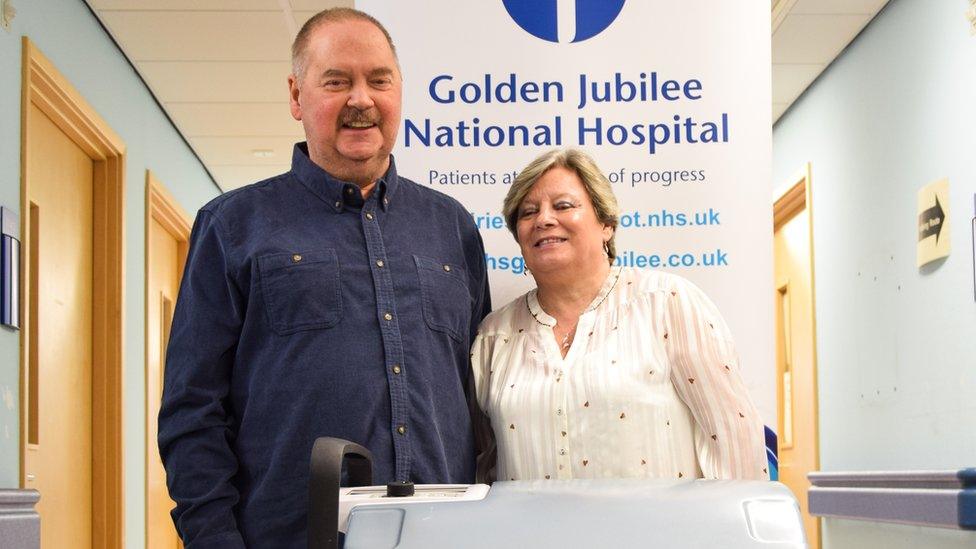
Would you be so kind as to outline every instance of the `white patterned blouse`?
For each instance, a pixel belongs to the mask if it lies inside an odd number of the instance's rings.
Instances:
[[[477,404],[490,423],[493,440],[483,427],[478,439],[485,450],[479,458],[479,480],[600,478],[605,477],[655,478],[768,479],[762,422],[742,382],[730,332],[713,303],[693,283],[675,275],[648,270],[613,267],[601,290],[579,320],[574,340],[564,359],[552,331],[555,319],[540,308],[534,289],[489,315],[482,323],[471,351]]]

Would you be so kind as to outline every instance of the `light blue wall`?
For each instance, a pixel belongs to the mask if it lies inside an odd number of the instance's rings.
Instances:
[[[122,139],[127,147],[125,203],[124,396],[126,547],[144,546],[144,312],[144,195],[145,169],[151,169],[190,215],[220,191],[161,112],[142,83],[81,0],[14,0],[17,12],[10,31],[0,30],[0,204],[19,212],[20,205],[20,157],[21,35],[26,35],[47,56]],[[14,331],[0,327],[0,487],[18,487],[19,478],[19,335]]]
[[[970,35],[966,18],[967,0],[892,0],[850,47],[829,68],[774,126],[774,184],[783,185],[804,162],[812,162],[812,175],[820,408],[821,464],[823,470],[953,469],[976,466],[976,305],[973,293],[972,223],[976,180],[976,36]],[[829,520],[825,522],[825,548],[870,547],[976,547],[976,533]],[[950,181],[952,254],[940,266],[919,270],[915,263],[917,189],[944,176]]]

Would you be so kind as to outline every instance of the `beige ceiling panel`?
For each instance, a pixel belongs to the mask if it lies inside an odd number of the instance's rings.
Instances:
[[[293,10],[298,11],[306,11],[315,12],[334,7],[345,7],[354,8],[354,0],[290,0],[290,4]]]
[[[283,100],[279,103],[171,103],[163,105],[173,118],[179,121],[179,125],[185,135],[189,137],[262,136],[303,136],[302,124],[292,118],[287,100]],[[283,80],[281,89],[284,94],[285,88]]]
[[[814,64],[799,64],[795,65],[776,64],[772,65],[772,102],[790,103],[798,97],[817,77],[824,68],[824,65]]]
[[[286,164],[271,166],[229,166],[211,167],[210,170],[216,180],[217,184],[225,191],[227,191],[272,177],[286,172],[290,170],[290,163]]]
[[[295,11],[293,14],[295,21],[299,29],[309,19],[317,13],[317,11]]]
[[[291,65],[287,62],[243,62],[231,63],[209,62],[147,62],[138,63],[138,68],[162,103],[179,102],[270,102],[279,103],[288,97],[286,80]]]
[[[791,103],[772,103],[772,118],[774,124],[789,107]]]
[[[143,10],[188,11],[250,11],[261,10],[282,12],[278,0],[87,0],[90,5],[97,10]]]
[[[286,137],[190,137],[189,141],[195,150],[206,159],[208,166],[262,166],[290,164],[294,144],[298,141],[304,141],[303,137],[298,138]]]
[[[864,26],[871,19],[870,15],[791,15],[786,18],[772,38],[772,63],[783,63],[827,64],[833,60]]]
[[[282,12],[204,12],[116,11],[103,13],[102,18],[116,39],[125,46],[126,54],[134,61],[286,61],[290,59],[291,37]]]
[[[888,3],[888,0],[797,0],[790,13],[793,14],[867,14],[872,16]]]

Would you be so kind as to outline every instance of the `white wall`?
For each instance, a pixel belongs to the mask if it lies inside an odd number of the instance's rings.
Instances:
[[[970,35],[966,18],[967,0],[893,0],[778,122],[774,129],[774,184],[782,186],[805,161],[812,164],[820,406],[821,461],[823,470],[953,469],[976,466],[976,306],[974,302],[972,224],[976,175],[976,38]],[[824,548],[871,547],[899,548],[973,547],[976,533],[829,520],[825,521]],[[950,180],[952,254],[940,265],[919,270],[915,265],[916,193],[921,186],[945,176]]]

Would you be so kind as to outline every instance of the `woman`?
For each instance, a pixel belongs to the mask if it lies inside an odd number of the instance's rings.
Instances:
[[[504,213],[508,227],[515,237],[538,287],[488,316],[481,325],[471,353],[478,405],[494,431],[494,446],[482,423],[479,438],[486,450],[479,459],[480,479],[554,479],[620,477],[768,479],[762,424],[742,382],[731,336],[717,309],[696,286],[677,276],[656,271],[613,267],[618,209],[610,184],[591,159],[579,150],[555,150],[536,159],[520,173],[504,200]]]

